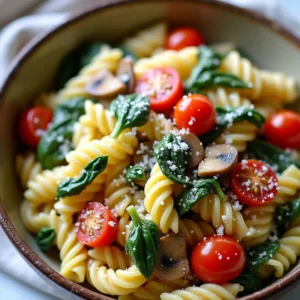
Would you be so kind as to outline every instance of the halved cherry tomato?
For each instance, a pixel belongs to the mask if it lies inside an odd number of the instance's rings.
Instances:
[[[205,43],[203,35],[195,29],[191,27],[178,27],[173,30],[169,33],[165,44],[165,48],[168,49],[176,50],[180,50],[186,47],[193,46],[198,46]]]
[[[273,113],[267,120],[264,127],[264,137],[271,143],[281,148],[288,148],[295,149],[300,148],[300,114],[293,111],[285,110],[284,110]]]
[[[215,111],[214,107],[210,101],[204,96],[199,94],[192,94],[183,97],[177,104],[175,108],[174,114],[176,125],[179,129],[183,128],[188,129],[193,133],[198,136],[206,133],[214,126],[216,117],[215,116]]]
[[[151,107],[154,111],[159,112],[166,112],[172,109],[183,95],[183,86],[178,73],[174,68],[166,67],[161,67],[150,70],[143,75],[138,81],[136,85],[135,92],[143,94],[149,97]]]
[[[52,111],[46,108],[36,106],[29,109],[23,112],[19,121],[18,126],[19,135],[23,142],[27,145],[31,147],[35,147],[37,146],[42,135],[47,130],[48,126],[52,119]]]
[[[193,248],[191,256],[191,265],[194,272],[202,281],[209,283],[224,284],[238,277],[244,269],[246,262],[246,257],[244,248],[235,240],[227,236],[213,236],[205,238],[201,241]]]
[[[114,242],[117,236],[118,230],[118,222],[116,218],[108,208],[98,202],[89,202],[82,210],[78,216],[76,224],[77,229],[76,232],[77,237],[80,242],[87,245],[91,247],[105,247],[109,245]]]
[[[263,205],[272,201],[275,197],[277,193],[279,187],[277,178],[275,173],[265,164],[259,161],[255,160],[245,160],[238,164],[237,164],[232,173],[231,183],[231,187],[233,191],[242,203],[252,206],[256,206]]]

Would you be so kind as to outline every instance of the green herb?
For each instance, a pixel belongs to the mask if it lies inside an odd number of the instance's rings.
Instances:
[[[81,193],[88,185],[92,183],[95,178],[101,173],[103,172],[107,165],[108,160],[108,156],[99,156],[93,160],[83,169],[78,177],[74,178],[69,178],[58,185],[56,196],[57,198],[77,195]]]
[[[204,144],[208,144],[212,142],[218,138],[229,125],[242,121],[247,121],[259,128],[263,127],[265,120],[261,114],[255,110],[248,108],[244,107],[236,108],[232,108],[216,107],[217,118],[216,119],[216,124],[213,129],[212,129],[205,135],[201,136],[201,140]]]
[[[154,148],[154,154],[158,163],[163,174],[171,180],[179,184],[184,184],[192,186],[192,184],[189,179],[185,174],[187,164],[188,156],[188,148],[187,144],[182,141],[179,137],[171,133],[163,138]]]
[[[38,233],[36,239],[37,244],[42,251],[46,251],[50,249],[52,246],[54,242],[56,235],[55,230],[52,228],[42,228]]]
[[[131,183],[135,181],[136,180],[145,180],[146,176],[145,177],[145,172],[143,167],[137,165],[135,166],[130,166],[127,170],[125,177],[126,181],[129,183]]]
[[[191,75],[188,79],[185,84],[185,89],[194,92],[198,92],[202,89],[206,89],[214,87],[219,86],[234,88],[251,88],[252,86],[246,83],[240,79],[236,76],[232,74],[223,73],[216,70],[220,67],[222,56],[221,54],[217,53],[210,48],[206,46],[201,46],[199,49],[199,62],[197,66],[193,69]]]
[[[115,47],[121,49],[123,53],[123,57],[129,57],[134,61],[138,60],[137,59],[136,55],[134,55],[132,51],[131,51],[126,47],[119,45],[118,45]]]
[[[79,67],[80,69],[90,64],[93,58],[100,53],[101,49],[106,46],[106,44],[99,42],[94,42],[87,45],[82,46],[80,50],[81,50],[79,60]]]
[[[244,288],[244,290],[238,295],[242,296],[250,294],[261,289],[265,286],[265,284],[264,280],[257,275],[246,271],[247,272],[244,272],[237,278],[232,281],[235,283],[237,283],[243,286]]]
[[[126,208],[132,219],[132,224],[130,228],[130,234],[125,247],[126,253],[129,254],[132,260],[142,274],[148,279],[150,278],[153,272],[156,265],[159,253],[160,243],[160,235],[158,227],[153,221],[141,219],[133,206]]]
[[[284,206],[278,206],[276,207],[275,216],[275,222],[278,234],[281,236],[286,230],[292,222],[296,220],[300,215],[300,197],[299,199],[295,199],[288,204]]]
[[[194,183],[193,187],[186,189],[177,197],[176,202],[176,209],[179,215],[181,216],[188,212],[200,199],[206,196],[210,193],[211,189],[213,189],[222,200],[225,196],[221,188],[219,183],[216,179],[212,178],[201,178],[203,179],[199,179],[196,183]]]
[[[133,94],[129,95],[119,95],[111,104],[110,109],[113,114],[117,119],[116,125],[110,137],[116,138],[120,135],[122,131],[128,128],[138,127],[144,125],[148,121],[150,110],[150,106],[148,98],[139,94]]]
[[[291,157],[291,155],[276,147],[264,141],[255,141],[250,143],[249,144],[250,150],[252,151],[256,158],[266,162],[267,163],[272,166],[276,166],[278,167],[278,171],[281,173],[291,165],[294,165],[300,168],[300,160],[296,160]]]
[[[254,247],[247,249],[246,254],[247,259],[246,262],[246,269],[253,274],[257,274],[257,273],[259,269],[263,264],[274,256],[274,255],[278,250],[281,244],[277,241],[273,242],[268,242],[268,241]]]
[[[74,126],[74,124],[83,113],[84,115],[84,108],[85,98],[75,98],[60,105],[56,108],[52,124],[48,131],[44,134],[40,141],[37,149],[37,153],[38,159],[44,169],[51,169],[58,165],[64,164],[66,154],[73,149],[72,141]]]

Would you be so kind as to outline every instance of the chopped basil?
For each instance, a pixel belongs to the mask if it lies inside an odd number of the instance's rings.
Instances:
[[[147,220],[143,220],[138,214],[133,206],[126,208],[132,219],[132,224],[130,228],[130,234],[125,247],[126,253],[129,254],[132,260],[142,274],[148,279],[150,278],[153,272],[156,265],[159,253],[160,243],[160,235],[158,227],[153,221]]]
[[[291,223],[297,219],[300,215],[300,197],[299,199],[295,199],[286,205],[282,206],[278,206],[276,207],[275,216],[275,222],[278,234],[280,236],[284,233]]]
[[[131,183],[135,181],[136,180],[145,180],[146,176],[145,177],[145,172],[143,167],[136,165],[134,166],[130,166],[127,170],[125,177],[126,181],[129,183]]]
[[[163,138],[154,148],[154,154],[158,163],[163,174],[171,180],[179,184],[185,184],[191,186],[193,184],[189,181],[189,177],[185,176],[185,171],[186,171],[189,149],[188,145],[179,137],[171,133]]]
[[[300,160],[293,159],[290,154],[289,154],[265,141],[254,141],[250,143],[249,144],[250,150],[252,151],[255,157],[261,160],[266,162],[270,165],[273,166],[277,166],[279,172],[281,173],[291,165],[293,164],[299,168],[300,168]]]
[[[117,119],[116,125],[110,137],[116,138],[120,135],[122,131],[128,128],[138,127],[144,125],[148,121],[150,110],[150,106],[148,98],[144,96],[137,94],[133,94],[129,95],[120,95],[111,103],[110,110]]]
[[[55,230],[52,228],[42,228],[38,233],[36,239],[37,244],[39,248],[43,251],[45,251],[49,250],[52,246],[54,242],[56,235]]]
[[[218,138],[229,125],[242,121],[247,121],[259,128],[262,128],[265,122],[264,117],[259,113],[256,110],[244,107],[236,108],[232,108],[216,107],[217,118],[216,119],[216,125],[207,133],[201,137],[201,141],[205,144],[211,143]]]
[[[58,185],[56,196],[57,198],[77,195],[81,193],[88,185],[92,183],[95,178],[101,173],[103,172],[107,165],[108,160],[108,156],[99,156],[93,160],[83,169],[78,177],[74,178],[69,178]]]
[[[193,184],[193,187],[185,189],[177,198],[176,201],[176,205],[175,207],[179,215],[181,216],[188,212],[200,199],[206,196],[210,193],[211,189],[213,189],[222,200],[225,196],[221,188],[219,183],[216,179],[212,178],[204,178],[197,180],[198,181]]]

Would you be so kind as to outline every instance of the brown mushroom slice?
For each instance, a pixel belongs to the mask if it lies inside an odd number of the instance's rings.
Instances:
[[[199,163],[203,160],[204,154],[204,148],[201,142],[197,136],[195,134],[191,133],[183,133],[185,134],[180,134],[180,135],[185,143],[188,144],[190,150],[190,154],[188,160],[188,168],[190,169],[194,168],[199,165]]]
[[[86,85],[86,89],[87,93],[97,99],[103,99],[112,98],[125,91],[126,87],[124,83],[122,82],[110,72],[108,70],[104,69],[98,72]]]
[[[157,264],[153,274],[158,278],[162,280],[169,281],[176,280],[187,276],[190,272],[186,249],[186,242],[185,238],[183,234],[179,233],[180,234],[171,234],[160,238],[160,251]]]
[[[219,144],[221,145],[210,146],[205,149],[205,159],[199,164],[198,171],[198,175],[202,177],[208,177],[216,175],[224,175],[231,171],[236,164],[238,159],[238,154],[237,150],[233,147],[229,145],[225,144]]]
[[[120,61],[117,72],[117,76],[120,81],[125,84],[127,93],[133,93],[134,91],[136,82],[135,75],[133,67],[134,65],[133,60],[129,57],[125,57]]]

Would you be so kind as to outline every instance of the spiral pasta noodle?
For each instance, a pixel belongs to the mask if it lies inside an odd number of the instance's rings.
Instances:
[[[145,186],[145,199],[144,204],[147,211],[151,216],[151,219],[159,226],[163,233],[167,233],[170,229],[177,234],[179,223],[177,211],[174,208],[174,201],[171,195],[172,191],[171,185],[174,183],[166,177],[162,172],[158,164],[156,164],[151,171],[151,175]]]
[[[279,250],[275,253],[273,257],[263,264],[260,268],[258,274],[263,278],[269,278],[273,274],[278,278],[282,277],[285,271],[289,270],[291,266],[297,262],[297,258],[300,254],[300,226],[296,226],[291,228],[284,233],[283,237],[279,239],[280,245]]]
[[[60,91],[58,93],[55,100],[56,104],[60,103],[74,97],[88,97],[89,96],[85,88],[86,85],[100,70],[105,69],[114,72],[116,71],[119,63],[124,53],[119,49],[112,49],[108,46],[104,46],[100,49],[100,53],[93,58],[90,64],[81,69],[78,75],[72,78],[66,83],[64,88]]]
[[[254,228],[256,232],[253,236],[249,237],[245,237],[242,242],[243,246],[247,248],[252,247],[258,244],[265,242],[268,238],[270,234],[272,229],[273,219],[276,207],[274,203],[269,203],[262,206],[258,206],[247,207],[243,212],[244,219],[247,226]]]
[[[239,77],[247,83],[251,83],[253,87],[249,89],[243,89],[242,93],[249,96],[253,100],[261,100],[265,98],[273,98],[282,103],[287,103],[295,101],[297,97],[296,83],[294,79],[285,75],[281,73],[274,73],[265,71],[261,71],[254,67],[250,61],[246,58],[242,58],[238,52],[232,50],[225,58],[222,62],[220,69],[221,71],[231,73]]]
[[[35,153],[29,152],[23,155],[18,155],[16,159],[16,172],[20,179],[22,187],[25,189],[28,187],[28,183],[29,181],[34,179],[37,175],[37,174],[41,173],[42,169],[41,164],[37,161]]]
[[[123,41],[122,46],[130,51],[139,58],[149,56],[158,48],[163,47],[167,33],[167,25],[164,23],[159,23],[149,27],[148,27],[139,31],[133,36],[128,38]]]
[[[86,273],[86,268],[87,250],[84,245],[80,243],[77,239],[76,234],[76,230],[72,217],[65,218],[57,215],[57,212],[53,209],[50,213],[50,227],[54,229],[56,234],[56,245],[60,251],[61,265],[61,274],[65,277],[73,281],[80,283],[84,281]]]
[[[79,146],[89,142],[95,139],[100,139],[103,137],[102,136],[96,127],[88,126],[81,124],[79,123],[81,122],[76,122],[74,125],[74,131],[72,139],[73,144],[75,148],[75,149]]]
[[[193,209],[195,212],[199,212],[202,219],[207,222],[211,222],[214,228],[218,229],[221,227],[226,235],[232,235],[239,240],[241,240],[247,236],[252,236],[255,232],[254,228],[249,228],[246,223],[242,215],[239,211],[234,210],[232,206],[229,201],[225,200],[221,200],[217,195],[212,194],[202,198]]]
[[[134,70],[138,79],[146,72],[151,69],[158,67],[172,67],[176,69],[183,80],[188,78],[192,70],[196,65],[198,61],[198,47],[188,47],[178,51],[170,50],[166,50],[150,58],[143,58],[138,60],[135,65]]]
[[[161,300],[180,300],[199,299],[208,300],[212,299],[221,300],[233,300],[239,292],[243,290],[242,286],[236,283],[219,285],[215,284],[203,284],[198,287],[194,286],[186,288],[187,289],[177,290],[171,293],[163,293],[161,296]]]

